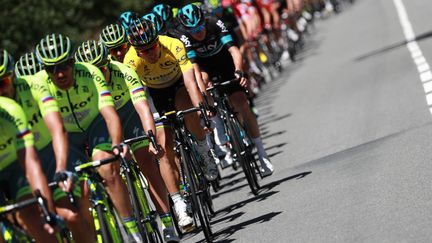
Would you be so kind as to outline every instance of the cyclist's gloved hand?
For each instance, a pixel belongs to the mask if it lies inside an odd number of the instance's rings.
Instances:
[[[58,183],[60,188],[64,191],[66,192],[70,192],[72,190],[73,186],[73,179],[74,175],[73,172],[64,170],[62,171],[58,171],[54,176],[54,181]]]
[[[112,151],[114,155],[118,156],[122,156],[127,157],[129,155],[128,150],[129,152],[129,148],[126,144],[120,143],[122,144],[115,145],[112,147]]]
[[[234,74],[237,79],[239,79],[240,85],[245,88],[247,88],[247,78],[246,74],[242,71],[240,70],[236,70]]]

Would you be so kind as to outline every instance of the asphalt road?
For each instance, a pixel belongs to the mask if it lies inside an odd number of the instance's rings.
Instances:
[[[215,242],[428,242],[432,240],[432,189],[431,185],[432,171],[432,119],[417,68],[404,42],[405,38],[393,0],[358,0],[339,15],[318,21],[314,33],[307,37],[306,49],[297,63],[288,65],[281,76],[266,86],[257,101],[260,112],[259,119],[266,148],[277,170],[272,176],[261,181],[263,188],[258,196],[252,196],[241,171],[224,170],[223,190],[213,195],[217,214],[212,221]],[[432,31],[431,21],[432,7],[429,0],[403,0],[410,21],[417,36]],[[426,59],[432,61],[432,38],[427,37],[417,41]],[[185,242],[203,241],[203,233],[185,236]]]

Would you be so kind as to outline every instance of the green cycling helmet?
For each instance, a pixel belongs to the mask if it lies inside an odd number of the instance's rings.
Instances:
[[[5,50],[0,50],[0,77],[1,77],[6,74],[13,72],[13,64],[14,62],[12,56]]]
[[[36,48],[36,56],[39,61],[44,65],[48,66],[52,66],[63,62],[69,60],[72,56],[72,47],[70,39],[66,36],[59,34],[49,34],[40,41]]]
[[[31,53],[27,53],[20,57],[18,61],[15,64],[15,75],[18,77],[22,76],[33,75],[37,73],[42,70],[43,70],[43,66],[38,61],[34,53],[32,51]]]
[[[75,61],[80,62],[84,62],[92,64],[99,67],[100,66],[106,63],[107,63],[108,57],[108,51],[106,47],[103,43],[92,40],[89,40],[84,42],[80,45],[75,53]]]
[[[107,48],[115,48],[125,43],[127,43],[127,35],[125,30],[121,25],[117,24],[111,24],[102,29],[102,33],[100,34],[100,38],[102,42],[106,45]]]

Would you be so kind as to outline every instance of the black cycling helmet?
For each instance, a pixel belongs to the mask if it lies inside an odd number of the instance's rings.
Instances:
[[[171,6],[170,6],[166,4],[159,4],[155,6],[154,5],[153,11],[163,18],[161,19],[165,22],[170,22],[172,21],[174,17],[173,16],[173,12]]]
[[[162,19],[158,14],[154,12],[151,12],[147,14],[142,17],[153,22],[158,33],[159,34],[165,34],[166,32],[166,27],[164,22]]]
[[[36,56],[32,51],[31,53],[27,53],[20,57],[18,61],[16,62],[15,67],[15,75],[18,77],[22,76],[33,75],[37,73],[42,70],[43,70],[43,68],[42,64],[38,62]]]
[[[134,20],[140,17],[139,16],[137,13],[130,11],[126,11],[121,14],[119,18],[119,23],[127,30],[129,26],[132,22]]]
[[[129,27],[128,32],[128,37],[129,43],[133,46],[149,46],[158,40],[158,34],[156,29],[154,25],[150,20],[144,18],[141,18],[133,20]]]
[[[0,50],[0,77],[1,77],[6,74],[13,72],[14,64],[13,57],[5,50]]]
[[[193,4],[188,4],[181,8],[178,13],[177,18],[182,25],[188,28],[192,28],[196,27],[200,25],[204,22],[205,19],[203,11],[197,6]]]

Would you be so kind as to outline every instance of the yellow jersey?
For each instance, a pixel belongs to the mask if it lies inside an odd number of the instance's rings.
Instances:
[[[169,87],[175,83],[182,75],[186,71],[193,68],[192,64],[188,58],[183,44],[180,40],[166,36],[160,35],[159,38],[159,47],[160,55],[159,60],[155,63],[151,63],[147,62],[142,58],[137,55],[135,48],[131,46],[124,58],[124,63],[126,64],[136,71],[144,85],[148,87],[157,89]]]

